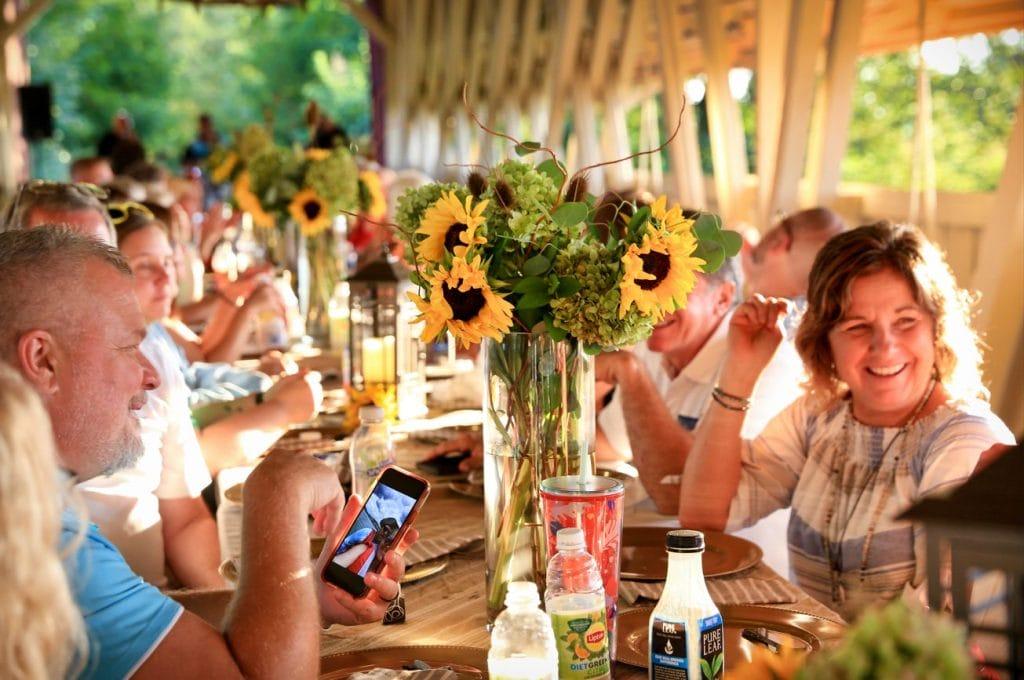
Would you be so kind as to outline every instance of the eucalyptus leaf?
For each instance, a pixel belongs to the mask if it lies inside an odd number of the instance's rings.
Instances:
[[[546,293],[548,289],[547,283],[544,279],[537,276],[531,276],[519,280],[512,288],[513,292],[524,294],[537,293]]]
[[[718,270],[724,262],[725,258],[725,252],[721,244],[716,241],[701,241],[693,254],[703,260],[705,264],[701,269],[706,273],[712,273]]]
[[[584,344],[583,349],[586,354],[590,356],[595,356],[601,353],[603,350],[602,346],[597,344]]]
[[[546,286],[544,291],[527,293],[520,299],[516,305],[517,310],[526,310],[539,308],[548,304],[550,300],[550,295],[546,292]]]
[[[554,324],[554,320],[550,317],[546,317],[545,322],[548,334],[556,342],[563,340],[568,336],[568,331],[559,327]]]
[[[538,142],[530,141],[525,141],[515,146],[515,152],[520,156],[526,156],[540,149],[542,145]]]
[[[565,172],[554,159],[548,159],[537,165],[536,169],[550,178],[556,187],[560,187],[565,180],[566,176]]]
[[[552,214],[552,218],[555,223],[563,227],[571,227],[586,220],[589,210],[587,203],[577,202],[570,202],[559,205]]]
[[[559,282],[556,291],[556,297],[567,297],[572,295],[579,291],[582,287],[582,284],[574,277],[569,276],[559,278]]]
[[[709,213],[702,213],[695,223],[693,229],[694,234],[702,241],[713,240],[717,240],[717,235],[720,230],[720,225],[717,216]]]
[[[537,255],[525,261],[523,268],[523,273],[527,276],[539,276],[547,272],[551,266],[551,261],[542,255]]]
[[[727,256],[730,257],[736,256],[741,250],[743,241],[741,235],[737,232],[729,230],[723,230],[718,233],[717,240],[723,247]]]

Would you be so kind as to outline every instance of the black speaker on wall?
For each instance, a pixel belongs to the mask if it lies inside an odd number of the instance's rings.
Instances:
[[[52,114],[52,96],[50,84],[34,84],[18,87],[18,93],[24,138],[30,141],[36,141],[52,137],[54,132],[54,122]]]

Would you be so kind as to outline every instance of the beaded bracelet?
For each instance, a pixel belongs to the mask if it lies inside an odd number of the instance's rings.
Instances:
[[[748,410],[750,406],[750,399],[727,393],[716,386],[712,392],[712,397],[716,403],[729,410],[740,412],[744,412]]]

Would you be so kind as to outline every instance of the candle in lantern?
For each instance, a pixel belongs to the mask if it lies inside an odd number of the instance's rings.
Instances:
[[[375,337],[365,338],[362,343],[362,373],[364,382],[368,384],[395,383],[395,336],[385,336],[379,338]]]

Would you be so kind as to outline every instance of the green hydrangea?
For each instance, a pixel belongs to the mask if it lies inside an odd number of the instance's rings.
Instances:
[[[653,321],[632,308],[620,320],[619,315],[621,264],[602,244],[582,239],[574,239],[556,257],[554,271],[560,277],[574,276],[583,287],[573,295],[551,300],[551,307],[556,325],[565,330],[584,344],[595,345],[608,349],[631,345],[646,339],[653,329]]]
[[[491,201],[485,213],[491,232],[500,232],[506,229],[517,239],[531,240],[535,243],[546,243],[559,240],[558,246],[567,240],[546,217],[558,198],[558,189],[550,177],[539,171],[532,165],[522,161],[510,159],[502,162],[493,168],[488,178],[488,187],[481,198]],[[504,211],[495,197],[494,187],[498,180],[504,180],[513,190],[515,202],[511,211]]]
[[[796,676],[801,680],[835,679],[842,680],[867,680],[871,678],[910,678],[956,680],[974,678],[962,628],[945,615],[928,612],[917,606],[911,606],[901,600],[897,600],[880,609],[867,610],[848,632],[839,647],[810,656],[808,664]]]
[[[261,152],[265,150],[273,145],[273,139],[270,133],[264,126],[257,124],[250,124],[237,134],[236,145],[236,149],[239,156],[243,161],[247,162]]]
[[[398,198],[396,211],[395,220],[405,234],[410,235],[415,232],[426,209],[437,201],[443,193],[454,191],[461,201],[469,194],[467,190],[462,184],[452,183],[432,183],[420,187],[409,189]]]
[[[346,148],[335,148],[325,159],[309,161],[304,178],[304,185],[311,188],[328,203],[333,213],[342,210],[355,212],[359,206],[358,167],[351,153]]]
[[[270,210],[283,211],[291,199],[300,189],[299,183],[302,166],[302,159],[289,149],[276,146],[271,146],[258,153],[249,161],[248,168],[250,179],[250,188],[260,199],[262,204]]]

